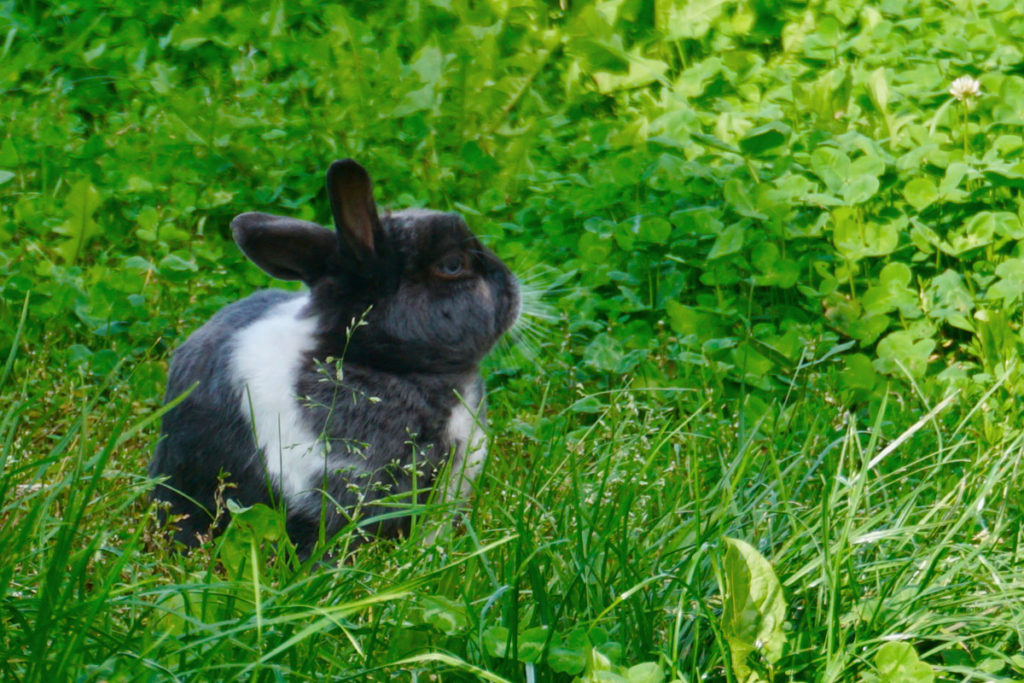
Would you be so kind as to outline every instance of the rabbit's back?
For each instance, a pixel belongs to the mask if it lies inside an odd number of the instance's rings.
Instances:
[[[178,396],[195,383],[199,382],[189,398],[222,403],[227,392],[237,388],[230,372],[238,335],[272,313],[278,305],[299,298],[301,294],[269,289],[258,291],[243,299],[232,303],[219,310],[203,325],[192,333],[174,352],[169,369],[166,399],[170,400]]]
[[[190,545],[195,543],[196,534],[205,532],[217,507],[217,487],[224,474],[229,488],[223,495],[249,504],[271,501],[271,492],[259,460],[251,422],[241,408],[244,381],[237,374],[239,346],[247,331],[257,328],[280,307],[298,299],[299,295],[277,290],[264,290],[223,308],[191,335],[173,354],[168,375],[167,402],[173,401],[187,392],[186,396],[163,416],[162,435],[149,467],[150,477],[166,477],[165,483],[154,491],[157,498],[170,503],[170,513],[184,516],[177,538]]]
[[[301,546],[314,542],[322,506],[327,505],[327,533],[334,533],[349,519],[335,509],[363,509],[364,516],[379,515],[413,503],[424,503],[439,474],[450,460],[451,479],[443,496],[451,499],[463,494],[479,472],[486,450],[483,432],[483,385],[478,371],[455,373],[391,373],[330,357],[323,349],[336,344],[322,339],[322,321],[309,309],[310,296],[266,289],[220,310],[175,352],[169,374],[168,401],[195,385],[190,394],[164,416],[164,434],[150,468],[151,475],[170,477],[157,496],[171,502],[174,514],[188,514],[179,539],[193,542],[194,532],[208,522],[217,505],[215,483],[222,474],[229,485],[223,496],[245,505],[283,502],[288,512],[290,534]],[[377,524],[374,533],[391,537],[408,527],[408,516],[397,516]],[[174,493],[186,491],[200,506]]]
[[[303,281],[309,289],[300,294],[266,290],[223,309],[186,341],[172,359],[163,429],[149,473],[164,479],[153,495],[171,503],[171,513],[186,515],[178,539],[196,545],[225,498],[232,498],[244,505],[266,502],[285,508],[289,534],[303,553],[312,548],[319,534],[332,535],[356,517],[375,535],[393,536],[410,527],[410,513],[437,491],[435,499],[463,497],[480,469],[485,451],[482,427],[484,392],[479,372],[480,361],[517,319],[520,301],[517,281],[506,265],[475,236],[459,214],[420,209],[378,214],[367,171],[350,159],[331,163],[325,182],[336,230],[305,221],[256,212],[242,213],[231,222],[233,239],[253,262],[274,278]],[[452,476],[446,483],[437,479],[446,469]],[[217,495],[225,477],[229,488]]]

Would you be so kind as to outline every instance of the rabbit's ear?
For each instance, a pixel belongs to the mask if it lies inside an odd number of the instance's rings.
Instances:
[[[273,277],[285,280],[301,280],[309,284],[326,274],[331,260],[336,257],[338,243],[337,236],[334,232],[315,223],[256,212],[248,212],[238,216],[230,223],[234,240],[250,260]]]
[[[376,253],[376,237],[380,232],[380,225],[376,207],[373,197],[371,180],[365,169],[351,158],[333,162],[327,172],[327,189],[335,225],[338,233],[360,260]]]

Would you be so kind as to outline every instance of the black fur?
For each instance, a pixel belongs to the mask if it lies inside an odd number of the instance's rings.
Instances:
[[[447,424],[462,395],[482,417],[483,391],[477,364],[518,315],[519,298],[516,280],[500,260],[477,240],[459,215],[416,211],[378,216],[367,172],[351,160],[332,163],[327,184],[337,232],[310,223],[258,213],[242,214],[231,224],[236,241],[249,258],[276,278],[303,280],[311,289],[304,315],[318,321],[311,350],[304,355],[292,386],[281,386],[282,395],[297,397],[306,427],[326,444],[321,476],[300,495],[287,496],[267,474],[267,464],[253,433],[253,421],[244,409],[247,389],[231,366],[241,332],[298,295],[275,290],[262,291],[222,309],[177,350],[171,362],[167,394],[168,402],[196,384],[194,391],[163,417],[162,434],[148,472],[167,479],[153,494],[168,503],[173,514],[185,515],[176,538],[189,546],[210,528],[218,479],[222,472],[231,486],[224,495],[244,504],[277,503],[287,508],[289,533],[304,554],[316,540],[323,519],[327,538],[344,526],[356,508],[365,517],[400,510],[403,504],[423,502],[441,467],[461,444],[452,443]],[[394,516],[372,526],[372,533],[393,537],[408,528],[408,517]],[[334,360],[344,356],[341,380]],[[420,493],[416,502],[408,495],[415,488]]]

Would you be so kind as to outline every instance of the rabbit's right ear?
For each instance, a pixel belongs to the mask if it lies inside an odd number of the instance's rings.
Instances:
[[[361,261],[376,254],[376,239],[381,230],[376,207],[373,197],[371,180],[366,170],[351,158],[332,162],[327,172],[326,185],[335,225],[339,235]]]
[[[328,229],[312,222],[249,211],[238,216],[230,223],[234,240],[250,260],[273,277],[284,280],[300,280],[309,285],[326,274],[332,260],[336,257],[338,245],[337,235]]]

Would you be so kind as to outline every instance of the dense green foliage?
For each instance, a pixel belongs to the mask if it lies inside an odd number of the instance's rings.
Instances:
[[[1024,582],[1021,578],[1021,353],[1024,304],[1024,16],[1012,1],[611,0],[597,3],[447,0],[331,5],[315,2],[0,2],[0,549],[0,675],[10,680],[408,680],[439,671],[445,680],[925,680],[1024,678]],[[252,209],[329,222],[322,177],[328,162],[348,155],[368,166],[384,204],[455,209],[524,277],[535,300],[522,342],[488,359],[493,456],[461,533],[426,547],[420,539],[449,512],[425,508],[410,540],[372,545],[339,567],[302,566],[269,543],[280,537],[280,518],[259,507],[239,514],[224,539],[189,557],[178,557],[156,533],[143,472],[154,442],[169,351],[216,309],[270,282],[229,241],[230,218]],[[949,86],[960,76],[977,77],[981,90],[952,97]]]

